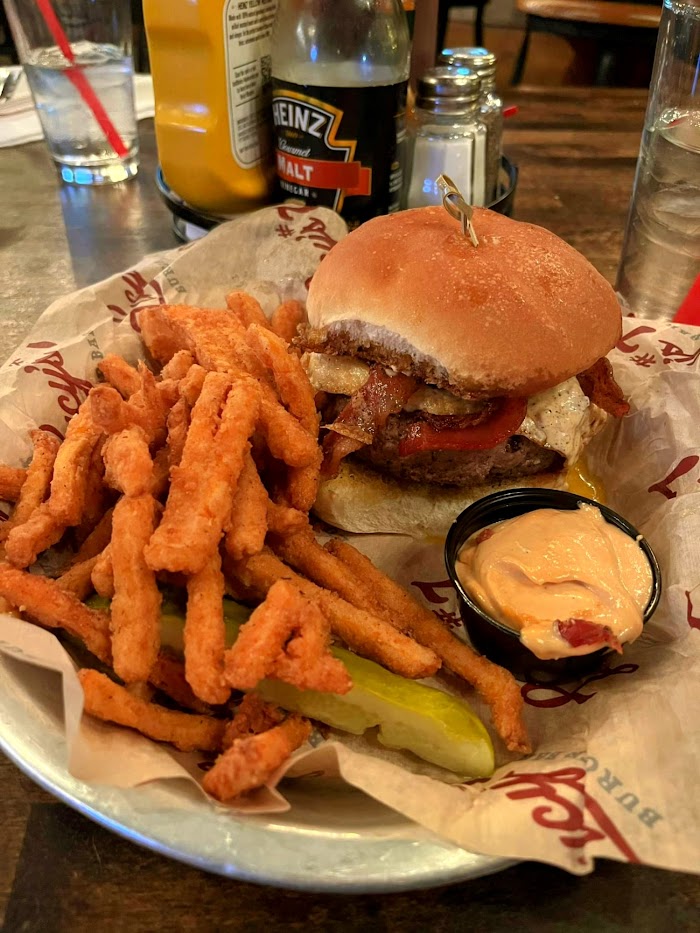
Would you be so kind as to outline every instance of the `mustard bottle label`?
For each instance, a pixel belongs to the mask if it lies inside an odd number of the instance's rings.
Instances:
[[[241,168],[250,169],[269,157],[272,146],[272,129],[270,123],[271,79],[271,36],[278,0],[226,0],[223,9],[223,22],[230,138],[233,158]]]

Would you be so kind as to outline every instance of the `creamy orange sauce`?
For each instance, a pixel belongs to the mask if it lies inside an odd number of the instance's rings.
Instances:
[[[637,541],[606,521],[599,509],[583,503],[576,511],[541,509],[490,526],[491,537],[479,532],[468,540],[460,552],[456,567],[460,580],[474,601],[493,618],[519,632],[522,641],[538,658],[549,659],[589,653],[600,648],[602,644],[590,644],[574,647],[560,635],[558,621],[581,619],[608,627],[620,643],[631,642],[642,632],[643,614],[653,588],[651,568]]]

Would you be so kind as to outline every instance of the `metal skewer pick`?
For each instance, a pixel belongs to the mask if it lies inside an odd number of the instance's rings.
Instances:
[[[480,244],[472,223],[473,207],[466,202],[456,185],[448,176],[441,174],[436,181],[442,196],[442,205],[451,217],[461,221],[462,234],[469,237],[475,248]]]

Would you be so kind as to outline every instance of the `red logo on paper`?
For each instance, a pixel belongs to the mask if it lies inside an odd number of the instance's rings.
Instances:
[[[675,490],[671,489],[671,484],[681,477],[689,473],[700,461],[700,456],[696,455],[690,455],[681,459],[668,475],[658,482],[651,485],[647,491],[650,493],[657,492],[661,494],[666,498],[670,500],[676,498],[678,494]]]
[[[585,791],[586,772],[583,768],[570,767],[555,771],[539,773],[522,773],[510,772],[496,784],[491,785],[491,790],[511,788],[505,795],[512,800],[542,800],[546,802],[532,810],[533,821],[541,827],[558,831],[560,843],[568,848],[577,849],[583,848],[588,842],[609,839],[629,862],[638,863],[640,860],[599,803]],[[582,802],[580,806],[566,796],[566,792],[575,794]]]
[[[687,621],[690,628],[700,629],[700,616],[694,615],[695,610],[691,594],[692,594],[694,590],[687,590],[685,593],[687,605]],[[697,590],[697,587],[693,588]]]
[[[24,366],[24,372],[29,373],[40,372],[49,378],[48,386],[59,391],[57,403],[66,416],[64,420],[68,421],[76,413],[92,387],[89,381],[72,375],[66,370],[62,354],[58,350],[54,350],[31,364]],[[27,345],[31,349],[43,349],[56,346],[51,342],[38,342]],[[48,430],[60,437],[60,433],[51,427],[42,425],[42,429]]]
[[[129,306],[124,308],[112,303],[107,306],[113,314],[113,319],[117,324],[128,315],[130,319],[131,326],[136,332],[141,333],[136,313],[144,308],[165,304],[165,298],[162,288],[155,278],[148,282],[143,275],[135,270],[122,275],[121,279],[125,284],[124,297]]]
[[[631,663],[624,663],[614,667],[608,668],[586,678],[577,685],[568,689],[564,688],[567,681],[540,682],[535,681],[524,684],[521,689],[521,694],[526,704],[537,708],[556,708],[566,705],[571,702],[581,705],[595,696],[597,691],[581,692],[587,687],[593,683],[615,675],[630,674],[638,670],[639,665]]]
[[[430,582],[412,581],[411,585],[419,589],[426,602],[437,605],[444,605],[454,598],[455,590],[451,581],[447,579],[442,581]],[[452,628],[457,628],[462,625],[462,621],[456,612],[445,609],[432,609],[433,614],[443,623]],[[439,590],[447,590],[449,595],[441,595]]]

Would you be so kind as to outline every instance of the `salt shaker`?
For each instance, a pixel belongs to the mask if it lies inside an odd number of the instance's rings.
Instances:
[[[453,178],[467,202],[476,206],[483,206],[486,199],[485,175],[486,143],[486,128],[480,116],[480,79],[474,72],[465,68],[437,67],[428,70],[418,81],[415,113],[410,139],[410,159],[405,206],[416,207],[442,204],[442,196],[437,183],[438,177],[443,174]]]
[[[493,53],[482,47],[461,47],[443,50],[438,59],[440,64],[456,67],[465,67],[473,71],[479,76],[481,83],[480,111],[487,130],[486,155],[486,204],[490,203],[498,197],[498,179],[501,157],[501,147],[503,124],[503,102],[496,90],[495,83],[497,59]]]

